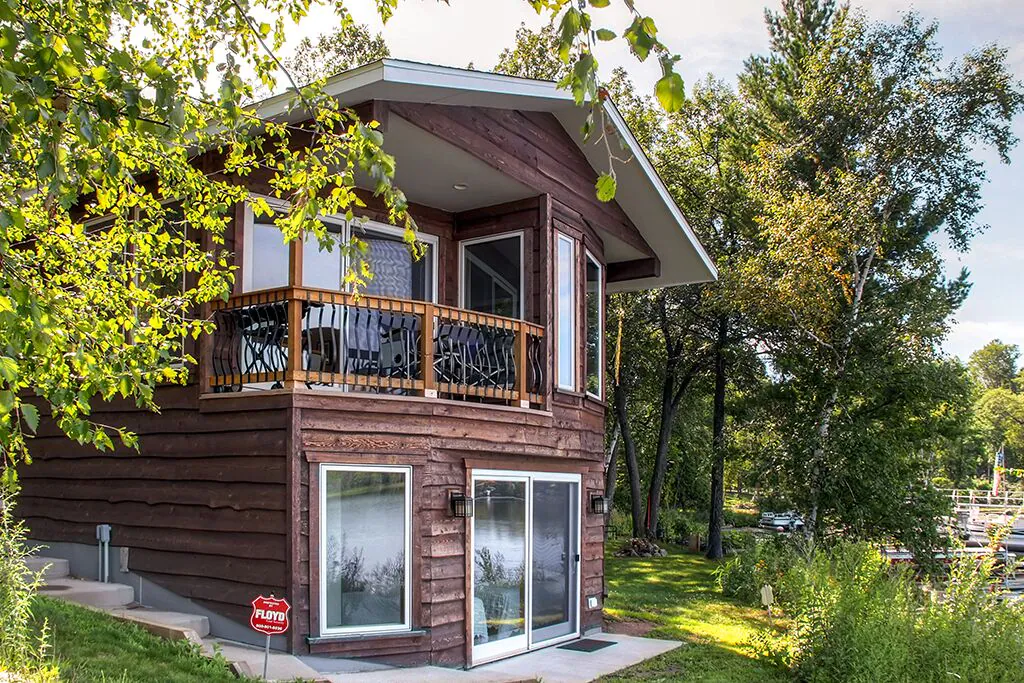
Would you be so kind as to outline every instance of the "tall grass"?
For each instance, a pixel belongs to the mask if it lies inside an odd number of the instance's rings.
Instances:
[[[27,680],[40,681],[57,680],[57,670],[47,663],[49,633],[45,622],[40,630],[33,621],[32,614],[33,596],[42,579],[42,575],[29,572],[25,565],[25,560],[31,554],[26,545],[26,531],[23,524],[12,516],[16,492],[0,486],[0,613],[2,620],[0,631],[0,672],[7,672]]]
[[[761,654],[789,668],[799,681],[816,682],[941,681],[1018,682],[1024,671],[1024,604],[1003,600],[995,570],[995,556],[961,557],[953,561],[947,581],[932,587],[921,587],[908,567],[892,567],[877,550],[866,544],[844,542],[829,548],[794,554],[791,566],[779,577],[777,592],[789,625],[782,634],[769,630],[758,635],[756,643]]]

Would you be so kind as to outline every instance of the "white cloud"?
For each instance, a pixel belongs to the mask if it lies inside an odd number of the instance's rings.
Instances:
[[[966,361],[970,354],[994,339],[999,339],[1005,343],[1017,344],[1024,348],[1024,322],[1017,320],[1004,320],[983,321],[975,320],[965,320],[958,323],[953,329],[944,345],[944,349],[951,355],[957,356]]]

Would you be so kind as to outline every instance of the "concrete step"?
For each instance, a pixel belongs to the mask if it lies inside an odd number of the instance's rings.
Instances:
[[[49,581],[38,589],[39,594],[103,609],[112,609],[126,606],[134,601],[134,591],[132,587],[124,584],[95,582],[65,577]]]
[[[158,610],[140,607],[122,608],[110,610],[113,615],[120,616],[158,628],[153,630],[159,630],[165,627],[171,629],[191,629],[201,638],[206,637],[210,631],[209,621],[206,616],[193,614]]]
[[[67,560],[58,558],[53,558],[42,556],[32,556],[25,559],[25,567],[33,574],[43,573],[42,577],[44,582],[69,576],[69,564]]]

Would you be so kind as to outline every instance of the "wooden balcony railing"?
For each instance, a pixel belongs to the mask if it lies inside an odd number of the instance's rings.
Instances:
[[[214,305],[214,318],[217,328],[213,336],[210,386],[214,392],[238,391],[248,386],[344,386],[386,394],[457,397],[527,406],[542,406],[546,403],[547,361],[543,328],[526,322],[425,302],[384,298],[297,287],[288,287],[238,296]]]

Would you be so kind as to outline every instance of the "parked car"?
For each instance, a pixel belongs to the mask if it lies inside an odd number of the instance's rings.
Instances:
[[[805,526],[804,518],[795,511],[788,511],[779,513],[771,512],[766,512],[762,513],[759,523],[760,527],[774,529],[780,531],[792,531],[803,530]]]

